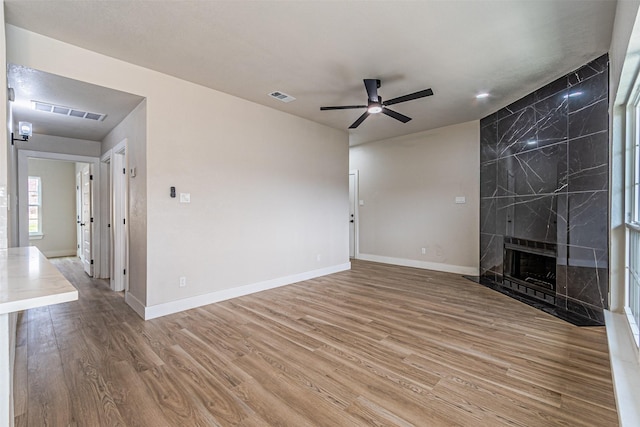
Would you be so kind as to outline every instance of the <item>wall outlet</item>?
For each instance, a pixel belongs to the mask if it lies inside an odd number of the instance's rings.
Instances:
[[[424,256],[426,253],[426,248],[422,247],[424,248],[421,248],[421,252]]]
[[[179,278],[179,287],[186,287],[186,277],[183,276]]]
[[[316,258],[318,262],[320,262],[322,258],[321,254],[317,254],[317,257]]]

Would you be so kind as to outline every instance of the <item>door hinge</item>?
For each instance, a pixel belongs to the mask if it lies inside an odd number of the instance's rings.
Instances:
[[[93,176],[92,173],[89,177],[90,180],[93,180]]]
[[[123,275],[126,275],[126,269],[123,270]]]
[[[94,260],[92,259],[90,262],[91,266],[92,265],[94,264]]]
[[[90,219],[91,224],[92,223],[94,222],[94,218],[92,216]]]
[[[124,175],[125,173],[126,175],[126,170],[124,167],[122,170]]]
[[[78,250],[80,247],[80,245],[77,245]]]
[[[111,226],[111,224],[107,224],[107,228],[110,228]]]
[[[126,219],[123,219],[123,224],[127,225],[126,224]]]

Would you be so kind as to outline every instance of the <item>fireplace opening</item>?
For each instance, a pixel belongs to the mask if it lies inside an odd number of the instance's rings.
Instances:
[[[503,285],[530,296],[550,302],[555,303],[556,277],[556,245],[543,242],[538,242],[514,238],[505,238],[504,255]]]

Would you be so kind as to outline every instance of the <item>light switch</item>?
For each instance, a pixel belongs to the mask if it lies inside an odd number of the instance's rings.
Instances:
[[[190,203],[190,193],[180,193],[180,203]]]
[[[465,204],[466,202],[466,197],[462,196],[457,196],[455,199],[455,203],[458,204]]]
[[[364,200],[359,200],[359,206],[364,206],[365,202],[364,204]]]

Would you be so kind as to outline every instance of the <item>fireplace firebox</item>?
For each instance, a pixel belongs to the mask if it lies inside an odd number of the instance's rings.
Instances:
[[[504,246],[503,279],[503,286],[528,296],[554,304],[556,303],[556,264],[557,248],[555,244],[543,242],[539,242],[505,236]]]

